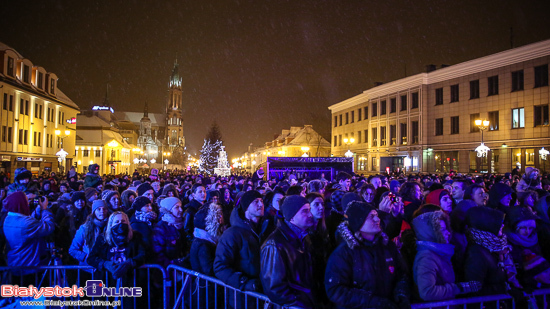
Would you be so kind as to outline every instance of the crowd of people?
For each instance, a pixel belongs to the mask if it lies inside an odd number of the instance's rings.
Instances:
[[[361,176],[341,172],[329,181],[322,175],[316,179],[290,172],[281,179],[267,179],[261,168],[251,175],[223,177],[181,173],[160,173],[154,169],[146,176],[136,171],[133,175],[99,175],[99,165],[91,164],[86,175],[79,175],[72,169],[61,178],[53,174],[35,177],[25,168],[16,169],[13,183],[2,177],[0,224],[0,264],[14,267],[14,273],[23,283],[32,284],[35,270],[16,267],[47,265],[55,257],[65,265],[88,265],[114,279],[130,280],[134,269],[145,263],[166,266],[174,264],[214,277],[239,290],[261,292],[280,305],[301,308],[409,308],[413,302],[440,301],[477,295],[510,294],[520,303],[528,301],[522,295],[550,285],[550,250],[549,179],[535,168],[527,167],[523,175],[510,174],[473,176],[454,173],[437,175],[405,174]]]

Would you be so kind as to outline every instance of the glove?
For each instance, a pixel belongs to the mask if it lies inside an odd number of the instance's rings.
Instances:
[[[111,274],[115,274],[114,273],[116,269],[116,267],[114,263],[110,261],[103,263],[103,268],[110,272]]]
[[[116,279],[120,278],[126,274],[133,266],[133,264],[131,260],[128,260],[124,262],[118,265],[119,266],[115,268],[117,269],[112,273],[114,278]]]
[[[394,302],[387,298],[379,298],[379,299],[375,307],[377,308],[386,309],[400,309],[400,307]]]
[[[244,290],[247,291],[254,291],[252,292],[258,291],[259,284],[257,280],[255,279],[251,279],[250,281],[249,279],[245,285]]]
[[[482,287],[481,283],[478,281],[471,281],[467,282],[462,282],[456,283],[460,291],[460,294],[474,293],[479,291]]]
[[[396,297],[396,301],[400,309],[410,309],[411,307],[410,301],[408,297],[404,295],[399,295]]]

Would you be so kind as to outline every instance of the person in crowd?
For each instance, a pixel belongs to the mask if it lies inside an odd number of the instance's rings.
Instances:
[[[208,190],[206,193],[206,200],[205,204],[215,203],[218,204],[220,203],[220,192],[217,190]]]
[[[516,187],[516,190],[519,196],[529,190],[534,190],[542,188],[541,183],[539,177],[540,172],[539,169],[531,167],[525,167],[525,171]]]
[[[381,221],[381,225],[383,230],[390,239],[394,239],[400,235],[403,224],[404,216],[404,204],[401,198],[390,191],[387,191],[382,195],[378,210],[378,215]]]
[[[144,196],[140,196],[135,199],[132,205],[132,215],[130,220],[131,228],[141,234],[143,243],[148,250],[152,244],[153,228],[156,223],[157,213],[153,210],[151,200]]]
[[[90,188],[97,188],[104,183],[99,173],[100,166],[97,164],[90,164],[88,168],[88,172],[85,177],[84,182],[84,187],[85,189]]]
[[[29,184],[31,181],[32,177],[32,173],[22,166],[21,168],[17,168],[14,172],[14,183],[10,184],[8,187],[8,195],[9,195],[15,192],[23,192],[27,191]]]
[[[477,206],[486,206],[488,200],[488,196],[485,191],[485,188],[480,184],[473,184],[467,188],[464,195],[464,199],[466,199],[471,200],[475,202]]]
[[[230,217],[231,213],[235,206],[235,204],[231,196],[231,192],[229,188],[227,187],[222,187],[220,190],[222,213],[223,211],[224,221],[226,225],[228,225],[230,220]]]
[[[374,203],[375,188],[372,184],[368,183],[369,184],[365,183],[360,189],[360,194],[364,201],[368,203]]]
[[[346,221],[339,226],[339,232],[344,240],[330,256],[325,273],[325,285],[327,294],[330,300],[339,308],[410,308],[410,289],[404,262],[395,245],[382,231],[377,213],[374,207],[362,202],[353,202],[346,210]]]
[[[311,262],[313,249],[308,234],[308,229],[315,225],[308,200],[300,195],[292,195],[285,198],[281,207],[285,220],[281,222],[273,233],[267,239],[261,248],[261,280],[264,292],[273,302],[283,306],[303,308],[317,308],[315,295],[319,294],[315,289],[313,269]]]
[[[451,195],[447,190],[443,189],[438,189],[429,193],[426,197],[426,203],[429,204],[433,204],[441,207],[446,214],[449,215],[453,210],[455,208],[454,201],[451,197]]]
[[[215,274],[220,280],[229,285],[238,289],[246,291],[261,291],[260,277],[260,240],[258,232],[258,226],[264,213],[264,207],[262,197],[259,192],[253,190],[247,192],[242,196],[237,208],[231,213],[231,227],[224,232],[220,239],[216,248],[216,256],[214,262],[214,270]]]
[[[121,200],[118,191],[110,191],[105,195],[104,200],[107,204],[109,208],[109,212],[112,213],[116,211],[123,211],[122,206]]]
[[[155,193],[154,188],[148,183],[147,182],[140,184],[137,188],[137,193],[138,197],[143,196],[147,198],[151,201],[151,204],[153,204],[155,200]]]
[[[341,191],[347,192],[350,190],[351,186],[351,179],[353,177],[349,174],[345,172],[339,172],[336,178],[338,182],[338,189],[343,190]]]
[[[179,198],[179,194],[177,189],[175,185],[171,183],[167,184],[163,187],[162,195],[169,197],[174,197]]]
[[[71,198],[72,205],[69,206],[69,210],[66,214],[60,221],[58,229],[55,236],[56,248],[60,251],[63,256],[63,262],[68,263],[73,263],[76,261],[69,259],[72,257],[68,253],[69,248],[75,236],[78,229],[85,223],[87,218],[91,213],[91,208],[86,205],[85,196],[81,191],[76,191]],[[63,212],[60,208],[57,213],[62,213]]]
[[[499,210],[504,213],[507,213],[511,205],[510,205],[513,198],[512,195],[513,191],[511,187],[505,184],[501,183],[495,183],[489,191],[488,207]]]
[[[416,182],[405,182],[401,187],[399,193],[403,200],[404,206],[404,217],[406,222],[411,223],[413,214],[422,204],[423,194],[423,189],[422,185]]]
[[[80,266],[88,266],[86,260],[98,236],[104,233],[108,218],[108,206],[104,200],[96,200],[92,205],[92,212],[87,218],[85,223],[79,227],[68,251],[71,256],[78,261]]]
[[[457,205],[464,199],[464,197],[465,191],[471,183],[466,180],[463,180],[457,179],[455,180],[454,180],[451,186],[452,186],[452,196],[456,206]]]
[[[483,285],[478,294],[484,295],[497,294],[505,294],[507,291],[507,283],[514,288],[521,288],[517,278],[517,271],[515,267],[510,253],[511,249],[503,232],[505,214],[497,210],[486,207],[471,207],[467,213],[468,235],[469,239],[464,262],[464,277],[465,281],[478,281]]]
[[[184,255],[188,250],[185,249],[186,241],[183,229],[183,213],[181,201],[176,197],[167,197],[160,202],[160,211],[161,215],[160,220],[156,225],[153,231],[153,238],[152,242],[155,262],[165,267],[171,264],[183,265],[184,261],[183,262]]]
[[[136,191],[128,189],[125,189],[121,194],[120,201],[121,199],[121,210],[127,213],[130,211],[132,204],[137,197],[137,195]]]
[[[414,263],[413,270],[413,276],[420,298],[424,301],[441,301],[455,298],[458,294],[473,293],[478,292],[481,287],[481,283],[476,281],[455,283],[455,272],[451,260],[454,253],[454,246],[449,243],[451,238],[450,224],[450,220],[445,211],[436,211],[423,214],[415,218],[412,223],[417,240],[417,252]]]
[[[184,231],[186,235],[187,241],[187,248],[190,248],[192,243],[194,230],[194,216],[198,210],[202,207],[206,200],[206,192],[205,188],[202,184],[196,183],[191,187],[191,199],[189,203],[184,206],[183,223],[184,221]]]
[[[324,194],[325,187],[325,183],[319,180],[315,179],[316,180],[313,180],[308,183],[308,187],[307,192],[310,193],[315,193]]]
[[[394,194],[398,194],[401,186],[401,184],[399,180],[394,179],[390,181],[390,191],[394,193]]]
[[[380,176],[379,175],[369,176],[368,182],[374,186],[375,190],[382,186],[382,181]]]
[[[91,207],[93,203],[93,201],[99,198],[99,196],[98,192],[95,188],[91,187],[88,188],[84,190],[84,191],[86,199],[86,204]]]
[[[478,207],[473,200],[462,200],[453,211],[450,216],[452,233],[451,239],[450,243],[455,246],[455,252],[452,258],[454,269],[456,270],[455,275],[458,281],[462,281],[464,273],[463,272],[465,256],[468,243],[467,230],[468,228],[466,218],[467,211],[473,207]]]
[[[191,268],[194,270],[209,276],[214,276],[214,262],[218,241],[224,230],[223,214],[220,205],[216,203],[210,203],[201,208],[194,217],[194,239],[190,251],[190,256]]]
[[[279,221],[284,219],[280,208],[283,199],[285,195],[283,190],[280,188],[275,188],[275,190],[267,193],[264,198],[263,201],[265,208],[264,215],[261,221],[261,225],[260,234],[262,244],[276,228]]]
[[[39,206],[31,213],[26,195],[20,191],[15,191],[6,198],[3,202],[3,208],[7,213],[3,225],[3,233],[6,238],[6,242],[8,250],[6,256],[7,265],[11,267],[26,266],[33,266],[46,265],[49,261],[51,253],[46,251],[46,238],[53,233],[55,226],[54,218],[48,207],[48,201],[45,197],[40,198]],[[22,286],[27,286],[34,282],[34,274],[37,270],[13,270],[12,273],[23,278],[19,280],[15,278],[13,282],[22,282]]]

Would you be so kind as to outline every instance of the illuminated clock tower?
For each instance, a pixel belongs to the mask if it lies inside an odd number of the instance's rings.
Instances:
[[[183,131],[182,106],[182,79],[179,75],[177,59],[176,59],[169,82],[167,106],[166,107],[166,144],[172,149],[178,146],[185,147],[185,139]]]

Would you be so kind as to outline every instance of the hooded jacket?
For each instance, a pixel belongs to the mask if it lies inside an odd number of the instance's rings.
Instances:
[[[513,191],[511,187],[505,184],[501,183],[495,183],[489,191],[489,195],[488,206],[494,209],[500,210],[506,214],[509,208],[509,205],[501,205],[500,200],[509,194],[511,194]]]
[[[89,171],[86,175],[84,179],[84,189],[91,187],[95,188],[102,183],[102,181],[101,177],[97,174],[93,173],[96,169],[100,169],[98,164],[93,164],[89,166]]]
[[[357,239],[348,228],[347,222],[343,222],[337,229],[344,240],[330,256],[325,273],[325,286],[328,297],[338,308],[379,308],[383,302],[389,300],[396,301],[398,296],[409,297],[410,293],[405,264],[394,243],[389,241],[387,236],[383,233],[378,234],[372,242]]]

